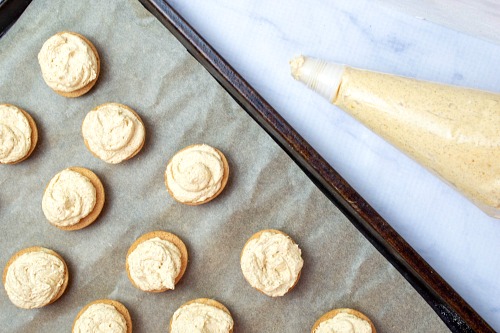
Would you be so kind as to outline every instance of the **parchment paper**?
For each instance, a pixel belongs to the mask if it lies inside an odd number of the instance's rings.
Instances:
[[[4,290],[0,291],[0,323],[4,332],[70,332],[75,315],[88,302],[101,298],[116,299],[125,304],[131,313],[134,332],[167,332],[171,315],[184,302],[201,297],[215,298],[229,307],[235,321],[235,332],[309,332],[314,322],[324,313],[334,308],[349,307],[362,311],[372,319],[379,332],[442,332],[448,330],[434,312],[393,267],[372,246],[316,187],[275,143],[186,51],[176,39],[137,1],[93,1],[35,0],[15,25],[0,41],[0,102],[18,105],[31,113],[39,127],[40,141],[32,156],[19,165],[0,165],[0,266],[4,266],[12,254],[25,247],[36,245],[48,247],[60,253],[69,265],[70,282],[65,294],[53,304],[37,310],[21,310],[10,303]],[[301,247],[305,264],[298,285],[284,297],[272,299],[251,288],[244,279],[239,266],[240,252],[245,242],[254,233],[265,228],[276,228],[288,233]],[[96,45],[102,61],[101,76],[91,92],[80,98],[68,99],[55,94],[43,81],[37,61],[37,53],[46,39],[63,29],[83,34]],[[229,160],[231,174],[228,185],[219,198],[205,205],[192,207],[176,203],[168,194],[163,181],[163,174],[169,158],[181,148],[194,143],[207,143],[222,150]],[[97,222],[81,231],[66,232],[51,226],[42,214],[41,201],[45,186],[58,171],[71,166],[82,166],[93,170],[103,182],[106,192],[106,205]],[[154,230],[170,231],[181,237],[188,247],[190,260],[186,274],[174,290],[152,295],[135,289],[125,273],[125,255],[132,242],[141,235]],[[118,165],[110,165],[96,158],[85,148],[80,131],[82,121],[89,110],[104,102],[118,102],[129,105],[141,115],[147,130],[146,146],[135,158]]]

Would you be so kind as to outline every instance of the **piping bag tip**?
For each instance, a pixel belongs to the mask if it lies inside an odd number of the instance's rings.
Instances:
[[[297,80],[307,85],[311,89],[315,91],[327,99],[332,103],[335,98],[341,83],[341,79],[346,65],[344,65],[328,62],[321,60],[301,55],[294,58],[289,61],[292,76]]]
[[[303,65],[305,61],[305,57],[302,55],[300,55],[295,57],[289,61],[290,66],[291,74],[295,80],[300,80],[300,70]]]

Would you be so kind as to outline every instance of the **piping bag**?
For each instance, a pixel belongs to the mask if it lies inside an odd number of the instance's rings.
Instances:
[[[367,127],[445,181],[461,193],[487,214],[500,219],[500,94],[430,82],[354,68],[303,56],[299,56],[290,61],[291,71],[295,79],[302,82],[348,113]]]

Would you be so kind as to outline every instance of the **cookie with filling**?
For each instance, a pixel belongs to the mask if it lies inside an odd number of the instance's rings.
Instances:
[[[145,127],[139,115],[132,109],[125,105],[117,103],[106,103],[96,107],[87,114],[82,125],[82,133],[85,145],[93,155],[110,164],[116,164],[134,157],[143,148],[145,141]]]
[[[56,34],[48,39],[43,45],[38,55],[38,59],[44,81],[53,90],[60,95],[71,98],[78,97],[88,92],[96,84],[100,71],[100,58],[96,48],[86,37],[74,32],[64,31]]]
[[[170,321],[170,333],[178,333],[193,332],[199,330],[200,325],[205,329],[204,332],[223,333],[233,333],[234,322],[230,312],[223,304],[212,299],[200,298],[188,302],[184,304],[178,309],[174,313]]]
[[[249,284],[253,287],[266,295],[273,297],[283,296],[295,286],[299,280],[303,264],[303,260],[301,254],[301,250],[295,242],[287,235],[279,230],[267,229],[258,232],[248,239],[243,248],[240,258],[240,262],[243,275]]]
[[[42,209],[48,221],[53,225],[63,230],[78,230],[88,226],[96,221],[103,208],[105,200],[105,194],[103,185],[97,175],[90,170],[82,167],[71,167],[61,171],[52,178],[46,188],[42,200]]]
[[[101,299],[92,302],[84,306],[77,315],[74,321],[72,329],[72,333],[89,333],[100,332],[104,327],[106,332],[121,333],[132,333],[132,320],[128,309],[121,303],[117,301],[108,299]]]
[[[128,251],[126,259],[126,268],[129,279],[135,287],[141,290],[149,292],[161,292],[174,289],[176,284],[180,281],[184,274],[188,263],[188,254],[187,249],[183,241],[177,236],[171,233],[163,231],[155,231],[143,235],[136,240],[131,246]]]
[[[356,310],[347,308],[338,308],[330,311],[326,313],[317,320],[313,326],[311,333],[327,333],[331,332],[346,333],[376,333],[375,327],[368,317],[362,313]]]
[[[221,151],[206,144],[195,144],[187,147],[176,153],[168,163],[164,176],[165,180],[165,184],[170,195],[178,202],[188,205],[198,205],[206,203],[216,198],[223,190],[227,183],[229,175],[229,166],[226,158]]]
[[[28,158],[35,149],[38,139],[38,132],[36,124],[32,117],[24,110],[16,106],[9,104],[0,104],[0,164],[16,164]]]
[[[10,258],[5,267],[3,273],[3,281],[4,287],[11,302],[16,306],[20,308],[27,309],[39,308],[45,306],[54,302],[62,296],[65,291],[68,284],[69,276],[67,265],[64,260],[59,254],[52,250],[37,246],[22,249]]]

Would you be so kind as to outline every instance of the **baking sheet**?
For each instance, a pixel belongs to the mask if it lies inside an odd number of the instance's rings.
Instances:
[[[236,332],[308,332],[317,318],[334,307],[354,307],[370,317],[380,332],[448,331],[440,319],[409,284],[372,246],[316,187],[262,129],[248,116],[163,26],[136,1],[103,2],[35,0],[15,25],[0,41],[0,102],[15,104],[30,112],[38,125],[40,135],[38,147],[29,159],[16,166],[0,166],[0,221],[1,243],[0,263],[3,267],[13,253],[26,246],[41,245],[59,252],[69,264],[70,284],[64,296],[53,304],[41,309],[27,311],[14,308],[3,289],[0,294],[0,319],[8,332],[70,331],[73,319],[81,307],[96,298],[111,298],[123,302],[131,312],[135,332],[166,332],[171,315],[183,302],[200,297],[214,298],[225,304],[233,314]],[[299,283],[288,295],[277,299],[268,298],[250,287],[243,278],[239,266],[240,251],[248,237],[266,227],[280,229],[289,234],[302,248],[305,263]],[[67,99],[52,92],[43,82],[36,57],[43,42],[60,30],[75,31],[88,37],[98,48],[102,63],[100,80],[90,93],[77,99]],[[105,187],[107,203],[97,223],[80,231],[64,232],[50,225],[43,216],[41,201],[45,184],[60,170],[75,165],[90,168],[100,177]],[[170,198],[163,183],[163,172],[170,157],[178,150],[193,143],[207,143],[226,153],[232,171],[228,185],[219,198],[203,206],[193,207],[182,205]],[[126,252],[134,240],[144,233],[158,229],[170,231],[180,236],[188,247],[190,261],[185,275],[174,291],[156,294],[145,293],[133,288],[124,269]],[[147,130],[146,144],[142,152],[131,160],[118,165],[109,165],[93,157],[85,148],[80,132],[81,123],[89,109],[106,102],[118,102],[129,105],[141,115]]]

